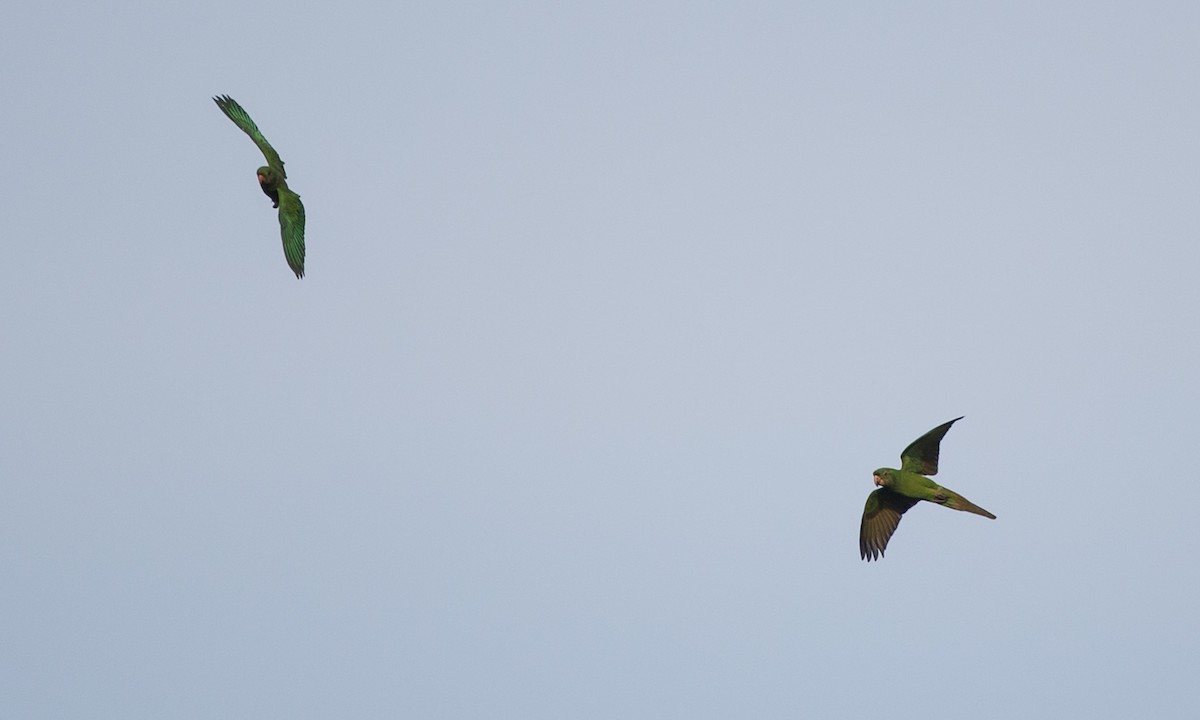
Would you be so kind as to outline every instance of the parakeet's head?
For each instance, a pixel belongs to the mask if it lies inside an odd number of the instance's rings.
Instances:
[[[275,170],[266,165],[257,169],[257,174],[260,185],[267,187],[274,187],[278,185],[279,177]]]
[[[882,487],[891,485],[894,479],[895,470],[887,468],[880,468],[873,472],[873,480],[875,485]]]

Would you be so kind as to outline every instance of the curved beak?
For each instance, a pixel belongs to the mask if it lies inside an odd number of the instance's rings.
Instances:
[[[883,487],[884,483],[881,477],[876,473],[873,477],[874,484]]]

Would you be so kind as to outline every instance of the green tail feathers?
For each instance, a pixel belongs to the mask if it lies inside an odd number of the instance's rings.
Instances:
[[[957,493],[950,493],[948,499],[942,504],[955,510],[966,511],[992,519],[996,519],[995,515],[971,502]]]

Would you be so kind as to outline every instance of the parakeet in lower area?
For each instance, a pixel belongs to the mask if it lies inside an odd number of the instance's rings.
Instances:
[[[304,277],[305,245],[304,241],[305,211],[298,194],[288,188],[283,162],[243,108],[231,96],[214,96],[214,101],[224,113],[228,117],[253,140],[266,157],[268,165],[257,169],[258,182],[263,191],[273,202],[273,206],[277,208],[285,256],[288,264],[298,278]]]
[[[874,471],[874,484],[880,487],[868,496],[860,530],[860,551],[862,558],[871,561],[882,557],[890,538],[897,528],[903,513],[922,500],[995,519],[995,515],[972,503],[960,495],[935,483],[927,477],[937,474],[940,442],[959,417],[934,428],[909,445],[901,454],[901,469],[881,468]]]

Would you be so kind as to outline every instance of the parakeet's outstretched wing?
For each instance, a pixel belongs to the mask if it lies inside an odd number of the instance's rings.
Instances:
[[[860,529],[860,551],[862,558],[870,561],[882,557],[890,538],[898,527],[902,514],[912,507],[919,500],[901,495],[885,487],[881,487],[870,494],[867,499]]]
[[[931,430],[910,444],[901,454],[902,465],[901,470],[932,476],[938,472],[938,463],[940,443],[952,425],[964,416],[960,416]]]
[[[246,112],[237,102],[227,95],[213,97],[214,101],[224,113],[228,117],[254,141],[266,158],[269,167],[277,171],[282,177],[287,178],[283,163],[278,154],[266,139]]]
[[[304,208],[299,195],[288,189],[281,189],[279,193],[279,209],[278,213],[285,256],[288,264],[298,278],[302,278],[304,274],[305,246],[304,240],[305,220]]]

